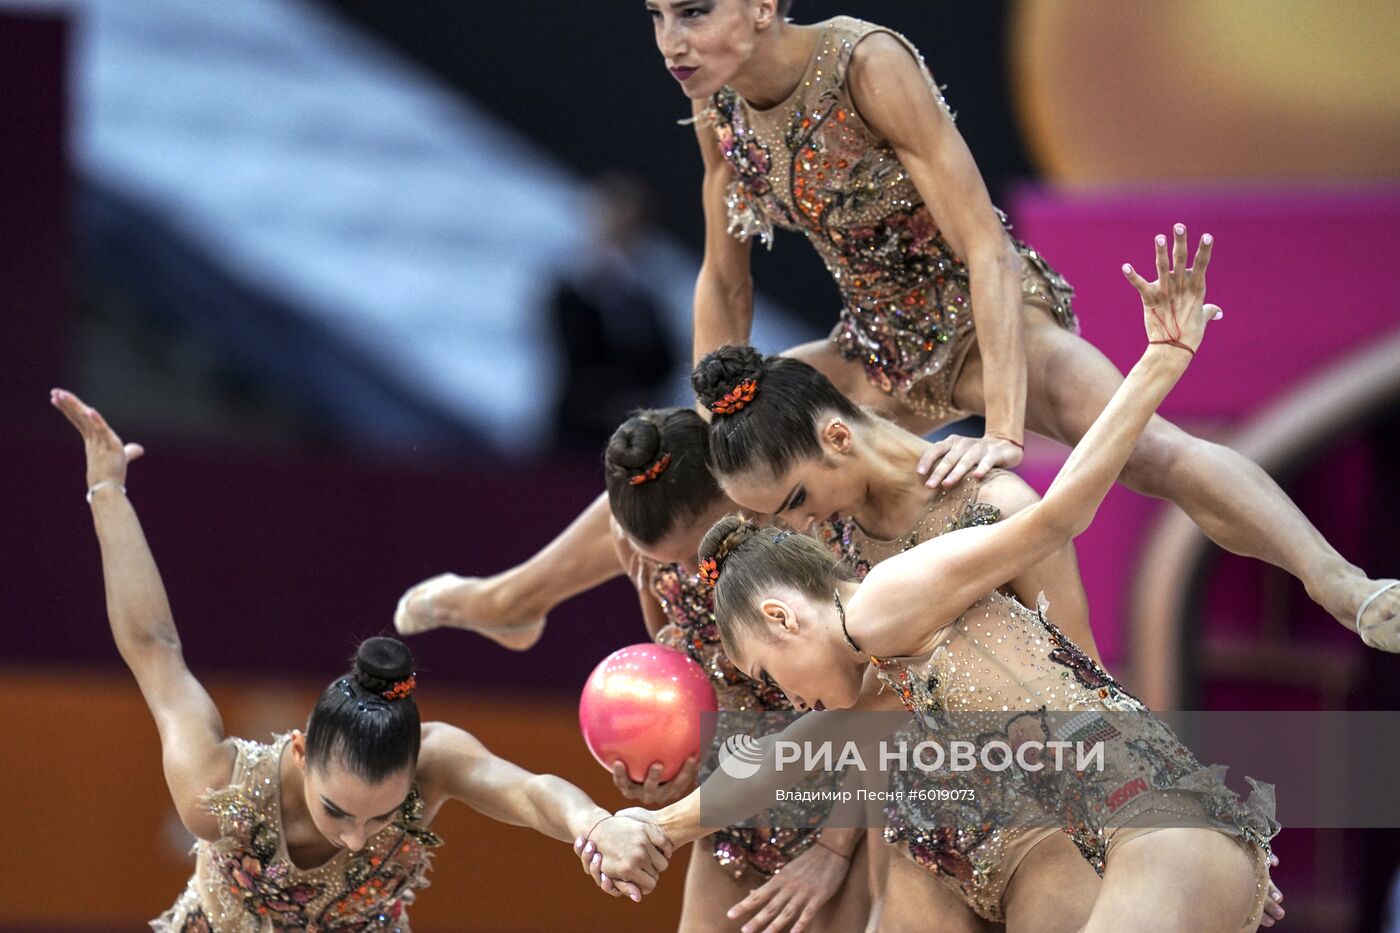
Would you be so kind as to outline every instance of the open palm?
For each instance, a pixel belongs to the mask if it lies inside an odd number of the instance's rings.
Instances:
[[[127,465],[141,456],[145,449],[139,444],[125,444],[97,410],[87,405],[75,395],[65,390],[56,388],[51,391],[51,403],[63,413],[83,438],[87,461],[87,483],[90,488],[101,482],[110,482],[124,486]]]
[[[1208,234],[1202,237],[1192,265],[1187,265],[1186,229],[1181,223],[1174,227],[1173,246],[1169,256],[1165,235],[1158,235],[1155,241],[1157,281],[1148,283],[1127,263],[1123,268],[1124,274],[1138,291],[1143,301],[1145,329],[1150,343],[1174,346],[1194,354],[1203,340],[1206,321],[1217,319],[1223,314],[1217,306],[1204,304],[1206,273],[1213,246],[1213,238]]]

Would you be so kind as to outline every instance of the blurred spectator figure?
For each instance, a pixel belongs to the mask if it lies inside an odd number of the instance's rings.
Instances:
[[[615,171],[593,179],[586,196],[586,232],[580,253],[567,264],[549,299],[549,313],[564,367],[556,410],[556,445],[561,449],[599,453],[618,424],[634,409],[664,403],[675,393],[667,390],[667,380],[675,375],[676,357],[659,300],[644,286],[643,246],[651,199],[645,184],[635,176]]]

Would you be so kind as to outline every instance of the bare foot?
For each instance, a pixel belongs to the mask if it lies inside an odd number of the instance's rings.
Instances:
[[[1323,591],[1311,595],[1349,630],[1356,631],[1367,645],[1387,652],[1400,653],[1400,588],[1395,581],[1369,579],[1357,568],[1351,568],[1333,575]]]
[[[541,615],[521,614],[519,605],[510,601],[495,578],[462,577],[450,572],[426,580],[409,589],[400,600],[394,618],[395,629],[402,635],[419,634],[440,627],[455,627],[482,635],[510,650],[524,651],[536,644],[542,635],[547,620]]]
[[[1355,621],[1358,632],[1365,643],[1371,647],[1394,653],[1400,653],[1400,581],[1394,580],[1373,581],[1368,581],[1374,587],[1358,609]]]

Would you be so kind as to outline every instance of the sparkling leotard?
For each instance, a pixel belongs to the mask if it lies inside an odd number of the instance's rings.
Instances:
[[[918,718],[902,738],[912,747],[925,739],[946,743],[951,731],[942,713],[957,713],[956,734],[975,733],[982,742],[1001,735],[1013,746],[1033,732],[1040,738],[1077,739],[1085,737],[1110,742],[1119,754],[1106,756],[1113,767],[1090,786],[1044,783],[1036,788],[1008,781],[1005,772],[977,772],[961,779],[957,789],[973,793],[970,799],[918,799],[908,778],[894,788],[904,796],[886,810],[885,840],[950,886],[982,918],[1003,923],[1002,901],[1013,872],[1030,849],[1056,831],[1066,832],[1100,875],[1110,849],[1153,821],[1216,827],[1240,839],[1254,860],[1257,881],[1256,904],[1250,922],[1256,921],[1267,891],[1268,841],[1278,829],[1272,818],[1272,791],[1260,787],[1246,804],[1223,784],[1222,772],[1204,768],[1159,720],[1039,612],[1031,612],[1006,589],[982,598],[943,632],[943,640],[926,659],[872,659],[879,677]],[[873,565],[943,533],[1000,520],[999,509],[977,500],[981,484],[969,476],[950,490],[934,492],[925,512],[909,531],[891,540],[871,538],[850,518],[821,526],[819,537],[863,579]],[[1084,714],[1057,720],[1051,711],[1078,710]],[[1126,713],[1108,723],[1097,711]],[[931,779],[919,777],[920,789],[926,790]]]
[[[852,52],[861,40],[877,31],[890,34],[911,50],[943,109],[948,108],[912,43],[888,29],[848,17],[836,17],[822,24],[818,47],[792,96],[772,108],[757,110],[727,86],[714,95],[703,117],[717,132],[720,148],[736,176],[728,193],[729,232],[742,239],[756,236],[770,243],[773,226],[801,232],[819,253],[836,282],[842,301],[839,322],[830,337],[844,357],[860,361],[872,383],[932,420],[947,421],[963,416],[951,399],[955,380],[975,339],[968,272],[965,263],[949,246],[891,145],[866,127],[852,101],[845,79]],[[1022,261],[1023,301],[1045,308],[1062,327],[1075,329],[1070,286],[1035,250],[1017,242]]]
[[[235,738],[238,752],[230,785],[207,796],[208,810],[217,816],[221,837],[215,842],[201,840],[196,844],[197,868],[175,905],[150,925],[159,933],[270,933],[281,930],[410,933],[407,911],[419,890],[428,886],[429,849],[442,843],[422,822],[423,803],[415,786],[392,822],[369,839],[359,852],[340,851],[322,866],[303,871],[290,860],[283,839],[280,804],[280,765],[289,736],[282,735],[269,745]]]
[[[657,633],[656,642],[683,650],[703,667],[715,689],[720,710],[743,712],[793,710],[782,691],[773,684],[757,682],[737,669],[723,652],[713,612],[713,588],[694,574],[689,574],[677,564],[659,566],[653,577],[652,588],[662,605],[670,624]],[[738,880],[751,871],[760,878],[768,878],[815,843],[820,830],[787,827],[762,830],[745,827],[727,827],[711,835],[713,857]]]
[[[1106,768],[1097,772],[1007,770],[995,773],[973,772],[977,802],[960,806],[906,797],[887,812],[886,839],[900,845],[909,857],[951,885],[976,912],[990,920],[1002,919],[1000,905],[1008,879],[996,860],[1035,828],[1025,811],[1031,804],[1070,838],[1100,875],[1116,846],[1132,837],[1168,825],[1207,827],[1233,836],[1252,858],[1256,877],[1255,903],[1243,926],[1256,924],[1267,895],[1269,841],[1277,832],[1271,786],[1257,784],[1246,802],[1225,786],[1223,767],[1204,768],[1173,732],[1047,619],[1043,605],[1035,612],[1004,592],[983,597],[940,633],[932,652],[918,659],[870,659],[882,679],[916,715],[904,740],[915,743],[948,734],[948,714],[956,714],[959,733],[974,731],[982,743],[997,739],[1016,749],[1026,740],[1103,743]]]
[[[851,518],[842,518],[820,524],[815,531],[815,536],[847,563],[858,579],[863,580],[871,567],[926,540],[956,529],[994,523],[1000,519],[998,507],[977,500],[982,484],[1006,471],[993,468],[982,481],[969,476],[950,488],[931,491],[927,507],[918,520],[904,533],[893,539],[878,539],[869,535]]]
[[[901,807],[887,806],[884,839],[922,867],[949,883],[969,906],[984,919],[1002,921],[1001,902],[1011,878],[1023,857],[1038,843],[1058,830],[1043,823],[1033,802],[1006,795],[995,778],[975,787],[971,801],[942,803],[938,824],[928,821],[920,828]],[[817,536],[863,580],[873,566],[932,538],[957,529],[994,523],[1001,518],[998,507],[978,500],[982,484],[1004,471],[994,470],[982,481],[969,476],[951,488],[932,491],[925,511],[907,531],[891,539],[872,538],[850,517],[820,525]],[[903,689],[895,689],[891,695],[907,709],[908,699]],[[953,788],[955,794],[968,791],[966,779]]]

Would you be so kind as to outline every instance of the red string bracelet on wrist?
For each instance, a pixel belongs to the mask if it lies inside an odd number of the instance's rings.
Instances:
[[[587,834],[583,837],[585,842],[589,842],[592,832],[596,830],[599,825],[608,819],[615,817],[612,813],[597,820],[589,830]]]
[[[1185,350],[1194,357],[1197,352],[1192,348],[1179,340],[1173,339],[1163,339],[1159,340],[1148,340],[1149,345],[1164,345],[1176,347]]]
[[[1001,434],[993,434],[992,436],[1012,444],[1024,452],[1024,444]]]
[[[837,855],[842,858],[849,860],[853,857],[851,854],[843,853],[829,845],[825,843],[819,837],[815,844]]]

